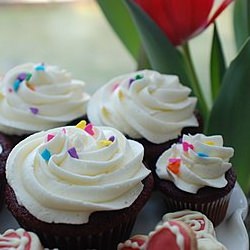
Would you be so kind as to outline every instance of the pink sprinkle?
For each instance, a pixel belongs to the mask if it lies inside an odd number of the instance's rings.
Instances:
[[[13,91],[13,89],[12,88],[8,88],[8,90],[11,94]]]
[[[179,162],[180,164],[181,159],[177,158],[169,158],[169,163],[175,163]]]
[[[69,155],[73,158],[79,159],[79,157],[75,148],[76,147],[73,147],[69,149],[68,150]]]
[[[113,92],[119,87],[119,83],[115,83],[117,84],[114,84],[112,88],[112,92]]]
[[[183,142],[182,144],[184,152],[188,152],[189,148],[193,150],[194,148],[194,146],[193,145],[188,143],[189,142]]]
[[[37,113],[38,115],[39,109],[34,107],[30,107],[30,111],[34,114],[36,115]]]
[[[66,133],[66,128],[62,128],[62,131],[65,135]]]
[[[86,132],[92,136],[95,134],[94,131],[93,126],[90,122],[89,125],[88,123],[84,129]]]
[[[52,139],[56,136],[52,134],[48,134],[47,137],[47,141],[53,140]]]

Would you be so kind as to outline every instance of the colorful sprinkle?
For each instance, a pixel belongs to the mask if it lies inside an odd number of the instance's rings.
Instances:
[[[34,107],[30,107],[30,111],[35,115],[38,114],[39,110],[39,109]]]
[[[182,144],[184,152],[188,152],[189,148],[193,150],[194,148],[194,146],[193,145],[188,143],[189,142],[183,142]]]
[[[26,84],[29,89],[33,91],[35,91],[35,85],[30,83],[28,83]]]
[[[123,100],[124,99],[124,95],[121,90],[118,92],[118,96],[120,100]]]
[[[41,155],[45,161],[49,161],[49,160],[51,156],[51,154],[49,150],[45,148],[42,152]]]
[[[62,128],[62,131],[65,135],[66,133],[66,128]]]
[[[206,143],[204,144],[210,145],[214,145],[216,144],[212,141],[207,141],[203,143]]]
[[[27,73],[26,76],[26,81],[29,81],[31,79],[32,75],[31,73]]]
[[[52,134],[48,134],[47,137],[47,141],[53,140],[52,139],[56,136]]]
[[[84,120],[80,121],[76,126],[76,128],[79,128],[84,130],[87,124],[88,123]]]
[[[12,88],[8,88],[8,92],[11,93],[13,92],[13,89]]]
[[[112,144],[112,141],[108,140],[101,140],[97,142],[99,148],[107,147],[108,146]]]
[[[88,123],[84,129],[86,132],[92,136],[95,134],[93,127],[93,126],[90,122],[89,125]]]
[[[143,78],[143,75],[136,75],[135,78],[135,80],[139,80]]]
[[[73,148],[68,149],[68,151],[67,151],[72,158],[80,159],[79,158],[79,157],[75,148],[76,147],[71,147]]]
[[[114,142],[115,138],[115,136],[110,136],[108,140],[112,142]]]
[[[36,66],[35,69],[37,71],[45,71],[45,67],[42,63],[41,65]]]
[[[17,81],[16,79],[13,85],[13,89],[16,93],[17,92],[19,88],[21,83],[20,80],[17,79]]]
[[[17,77],[18,80],[23,81],[26,79],[27,74],[23,72],[24,73],[20,73]]]
[[[197,155],[200,157],[204,158],[208,157],[208,155],[202,152],[198,152]]]
[[[175,174],[178,174],[179,172],[181,159],[177,158],[170,158],[169,160],[169,164],[167,165],[167,169],[168,169]]]
[[[112,87],[112,92],[113,92],[119,87],[119,83],[115,83]]]

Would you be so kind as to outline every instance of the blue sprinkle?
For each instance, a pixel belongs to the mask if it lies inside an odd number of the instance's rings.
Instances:
[[[35,69],[37,71],[45,71],[45,67],[42,63],[41,65],[36,66]]]
[[[13,88],[15,92],[17,92],[20,86],[21,82],[21,81],[17,79],[17,81],[16,79],[13,85]]]
[[[42,153],[41,154],[41,155],[45,161],[49,161],[49,160],[51,156],[51,154],[49,150],[48,149],[44,149]]]
[[[204,153],[200,152],[197,153],[199,157],[208,157],[208,155]]]

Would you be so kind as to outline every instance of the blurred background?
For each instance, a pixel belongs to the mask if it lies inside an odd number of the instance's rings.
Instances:
[[[0,0],[0,74],[2,75],[9,69],[18,64],[29,62],[44,62],[50,64],[55,64],[70,71],[73,77],[83,80],[87,83],[86,88],[91,94],[97,88],[111,78],[119,74],[125,73],[136,70],[136,63],[127,51],[110,27],[95,0],[68,1],[52,0]],[[204,91],[208,91],[207,84],[209,77],[208,67],[204,65],[209,59],[212,28],[210,28],[196,38],[192,40],[191,49],[195,47],[194,56],[194,60],[198,68],[198,76],[202,79]],[[222,41],[227,61],[230,62],[235,55],[235,50],[232,32],[232,21],[231,19],[232,5],[218,18],[218,27],[222,40],[226,40],[226,42]]]

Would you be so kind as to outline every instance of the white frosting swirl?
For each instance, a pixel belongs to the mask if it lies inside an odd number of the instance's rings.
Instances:
[[[194,97],[188,97],[191,91],[188,87],[183,86],[179,81],[178,77],[173,75],[164,75],[154,71],[144,70],[115,78],[98,90],[91,98],[87,110],[87,114],[90,121],[97,125],[105,125],[114,127],[132,138],[146,138],[148,141],[159,144],[178,137],[184,127],[194,126],[198,126],[197,118],[193,114],[197,99]]]
[[[25,134],[64,125],[75,119],[83,116],[86,112],[86,104],[89,99],[89,95],[84,92],[84,82],[77,80],[72,80],[69,73],[55,66],[40,64],[34,64],[31,63],[18,66],[8,71],[2,80],[0,91],[0,130],[7,134]]]
[[[234,150],[230,147],[223,147],[223,140],[222,136],[206,136],[202,134],[197,134],[195,135],[184,135],[181,143],[172,145],[172,147],[164,152],[159,158],[156,164],[156,173],[161,179],[170,180],[181,190],[192,193],[196,193],[201,188],[205,186],[209,186],[217,188],[221,188],[227,186],[227,181],[225,178],[225,172],[231,168],[231,163],[229,163],[229,159],[233,156]]]
[[[20,228],[16,230],[10,229],[4,232],[4,234],[0,235],[0,249],[9,249],[28,250],[42,250],[44,249],[41,244],[39,239],[36,234],[32,233],[33,232],[28,232],[21,228]]]
[[[32,214],[40,220],[47,222],[77,224],[86,223],[91,213],[95,211],[114,210],[121,209],[129,206],[137,199],[143,188],[142,180],[151,172],[142,164],[143,155],[144,151],[142,145],[134,141],[126,139],[120,132],[115,129],[107,127],[98,127],[81,129],[80,127],[69,126],[64,128],[58,128],[45,131],[34,134],[17,144],[10,154],[7,161],[6,168],[7,181],[13,189],[20,205],[22,205]]]

